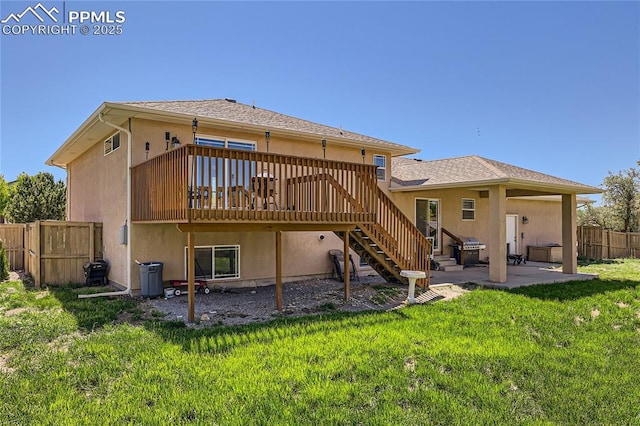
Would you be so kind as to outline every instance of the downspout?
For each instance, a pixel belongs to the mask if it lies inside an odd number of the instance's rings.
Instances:
[[[104,120],[102,112],[98,117],[101,122],[122,132],[126,133],[127,137],[127,185],[126,195],[127,199],[126,208],[127,240],[126,271],[127,276],[126,281],[126,289],[121,291],[89,294],[82,294],[77,297],[81,298],[89,298],[105,296],[110,296],[131,295],[131,209],[131,176],[132,154],[132,143],[131,122],[131,118],[129,118],[129,130]]]

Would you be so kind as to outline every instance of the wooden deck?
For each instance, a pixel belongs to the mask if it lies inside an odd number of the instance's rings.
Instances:
[[[138,223],[217,224],[263,224],[278,225],[339,225],[375,222],[378,191],[375,166],[369,165],[256,152],[188,145],[161,155],[132,168],[132,221]]]
[[[400,270],[430,271],[428,257],[431,252],[431,244],[378,186],[376,166],[328,160],[191,145],[188,145],[165,153],[132,168],[132,223],[172,223],[188,235],[188,320],[194,320],[194,232],[237,231],[242,232],[275,231],[276,275],[276,309],[282,309],[282,231],[326,230],[336,232],[343,240],[345,253],[353,249],[387,279],[403,282]],[[345,298],[349,298],[348,261],[345,265]],[[428,285],[428,280],[420,280],[421,284]]]

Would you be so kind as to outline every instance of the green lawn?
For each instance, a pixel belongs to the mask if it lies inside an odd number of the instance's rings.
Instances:
[[[601,280],[531,287],[514,291],[476,290],[453,301],[412,307],[386,313],[334,314],[243,327],[196,330],[143,317],[133,302],[126,299],[75,299],[76,290],[70,287],[53,292],[25,290],[20,282],[0,283],[0,424],[369,424],[640,424],[640,260],[627,261],[587,264],[581,270],[601,273]],[[113,322],[122,311],[137,325]]]

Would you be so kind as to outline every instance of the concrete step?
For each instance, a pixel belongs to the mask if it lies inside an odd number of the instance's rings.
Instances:
[[[444,260],[448,260],[451,259],[455,260],[455,259],[447,255],[436,255],[435,257],[434,255],[434,260],[438,262],[440,262]]]
[[[457,264],[456,260],[454,259],[445,259],[447,260],[437,261],[440,267],[455,265]]]
[[[461,271],[465,268],[464,267],[463,265],[459,265],[456,264],[452,265],[447,265],[443,267],[442,264],[439,269],[441,271],[448,272],[457,271]]]

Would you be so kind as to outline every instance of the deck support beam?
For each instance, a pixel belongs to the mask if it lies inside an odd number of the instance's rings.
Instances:
[[[282,295],[282,231],[275,231],[275,236],[276,274],[276,308],[278,311],[282,311],[283,298]]]
[[[188,250],[187,260],[188,278],[188,322],[194,322],[195,316],[195,255],[194,232],[188,232]]]
[[[348,301],[350,298],[350,258],[349,229],[344,234],[344,251],[343,249],[344,257],[344,274],[343,272],[344,280],[344,293],[345,301]]]

